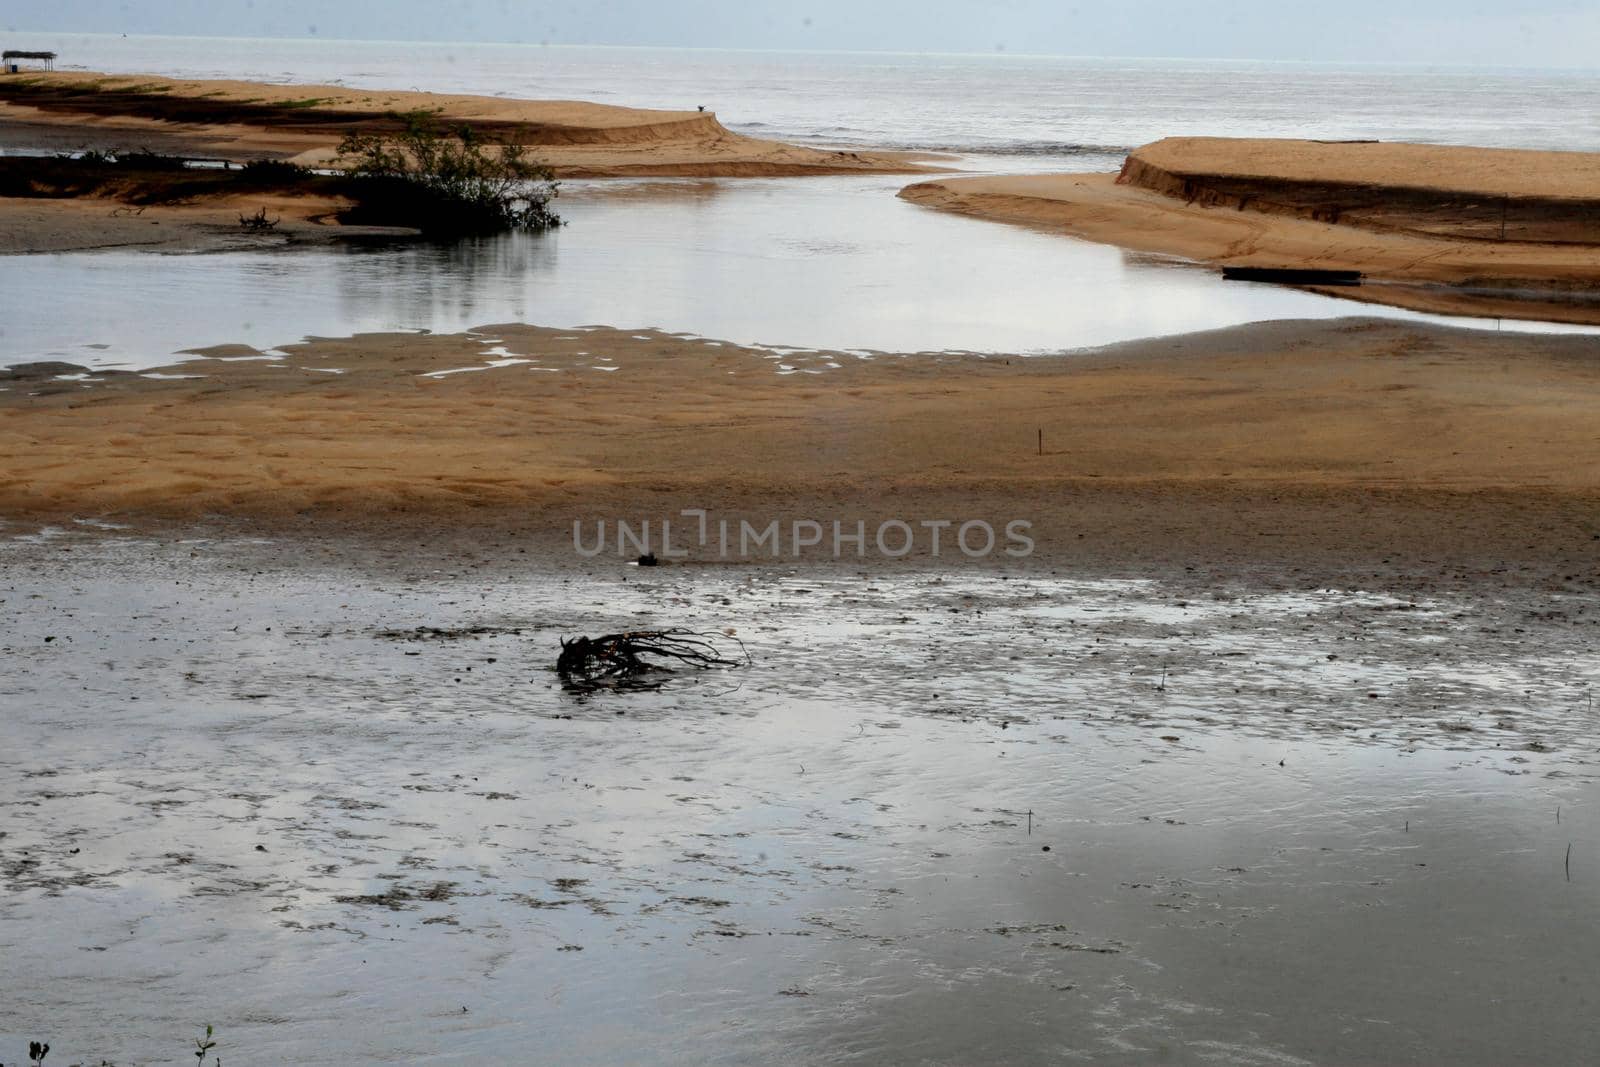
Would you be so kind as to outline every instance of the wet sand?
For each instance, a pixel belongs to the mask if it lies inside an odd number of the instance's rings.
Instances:
[[[254,539],[201,525],[161,539],[77,525],[0,538],[6,830],[0,849],[8,941],[6,1045],[45,1038],[64,1062],[175,1062],[204,1022],[216,1025],[222,1059],[304,1064],[538,1057],[563,1063],[970,1062],[1228,1063],[1573,1062],[1594,1046],[1596,864],[1593,598],[1509,573],[1434,580],[1425,591],[1382,575],[1341,588],[1165,562],[1129,578],[948,568],[549,566],[515,536]],[[671,678],[661,691],[576,697],[546,672],[561,636],[657,625],[736,631],[755,658],[749,669]]]
[[[341,198],[248,194],[208,198],[198,203],[132,206],[108,199],[45,199],[0,197],[0,254],[29,254],[124,249],[176,253],[282,249],[364,239],[403,240],[417,236],[414,229],[339,224],[334,215],[352,205]],[[264,208],[277,223],[269,232],[244,232],[239,220]]]
[[[1600,233],[1594,222],[1600,194],[1590,154],[1392,145],[1182,138],[1158,142],[1131,153],[1120,175],[1055,175],[944,179],[910,185],[900,195],[931,207],[1062,231],[1088,239],[1221,265],[1356,270],[1368,276],[1361,288],[1320,290],[1333,295],[1420,310],[1483,316],[1515,315],[1578,323],[1600,323]]]
[[[1052,357],[923,356],[753,349],[664,333],[495,326],[456,336],[374,335],[311,341],[266,354],[235,345],[156,372],[84,371],[63,365],[25,369],[0,382],[0,444],[12,462],[0,482],[0,515],[41,520],[126,516],[183,521],[228,515],[270,527],[433,528],[465,522],[520,531],[569,553],[573,520],[661,520],[693,507],[732,517],[860,521],[967,519],[1032,521],[1041,559],[1170,559],[1187,555],[1345,567],[1391,558],[1479,568],[1523,561],[1592,582],[1600,543],[1599,339],[1495,334],[1368,320],[1263,324]]]

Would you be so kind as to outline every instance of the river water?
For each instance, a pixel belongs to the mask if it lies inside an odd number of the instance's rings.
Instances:
[[[1374,314],[1412,319],[1417,315],[1274,288],[1223,283],[1208,270],[1009,226],[957,218],[894,200],[905,177],[569,183],[559,204],[570,225],[557,233],[460,246],[153,257],[131,252],[1,258],[0,358],[150,367],[191,346],[238,342],[269,348],[315,335],[398,329],[457,330],[499,321],[658,328],[753,344],[906,351],[1052,352],[1260,320]],[[916,147],[955,153],[954,165],[977,172],[1115,170],[1128,146],[1179,133],[1382,138],[1566,149],[1600,147],[1600,79],[1585,74],[1245,63],[733,52],[21,34],[17,45],[61,51],[63,68],[412,88],[676,107],[709,102],[734,130],[806,143]],[[1224,107],[1211,89],[1224,80],[1231,88]],[[1496,320],[1463,320],[1486,329],[1506,328]]]
[[[1212,271],[1041,232],[941,213],[895,199],[902,177],[572,183],[559,203],[570,224],[554,233],[457,244],[188,255],[112,252],[0,257],[0,280],[13,311],[0,326],[5,363],[45,359],[95,366],[146,367],[169,363],[180,349],[239,342],[267,350],[305,337],[416,329],[451,332],[491,323],[524,322],[562,327],[594,324],[660,329],[755,345],[894,351],[1062,352],[1132,339],[1278,319],[1368,315],[1496,329],[1572,329],[1536,323],[1428,316],[1270,286],[1224,282]]]

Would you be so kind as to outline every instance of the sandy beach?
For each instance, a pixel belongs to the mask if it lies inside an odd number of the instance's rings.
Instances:
[[[354,90],[345,87],[56,72],[0,78],[0,138],[8,143],[58,149],[143,147],[168,153],[241,161],[263,158],[286,159],[309,166],[326,165],[347,132],[388,132],[403,128],[396,115],[426,110],[443,126],[470,126],[481,135],[526,145],[560,177],[680,176],[757,177],[922,170],[911,154],[825,151],[743,136],[727,130],[710,110],[656,111],[577,101],[542,101],[418,92]]]
[[[333,164],[339,142],[349,133],[392,133],[404,127],[397,115],[425,111],[442,127],[470,126],[480,136],[523,145],[559,178],[684,177],[767,177],[927,171],[918,154],[817,150],[732,133],[711,112],[649,110],[575,101],[541,101],[400,91],[366,91],[330,86],[37,72],[0,78],[0,144],[39,152],[138,151],[235,163],[274,158],[316,168]],[[411,231],[339,225],[332,216],[351,205],[344,199],[323,196],[219,197],[131,208],[108,196],[80,198],[0,197],[0,252],[38,253],[126,247],[185,252],[316,244],[347,237],[400,236]],[[265,207],[281,222],[272,234],[241,234],[237,217]]]
[[[46,519],[141,516],[181,521],[220,515],[276,526],[316,523],[360,529],[467,522],[516,527],[555,547],[569,540],[574,519],[666,517],[695,506],[724,514],[860,519],[954,515],[1034,522],[1042,558],[1127,561],[1184,555],[1337,564],[1378,558],[1571,561],[1593,580],[1600,490],[1600,340],[1487,334],[1360,320],[1286,322],[1130,344],[1074,356],[1026,358],[775,353],[665,334],[502,325],[458,336],[372,335],[288,345],[281,360],[229,347],[154,373],[85,372],[61,365],[17,369],[0,381],[0,446],[13,461],[0,486],[0,513]]]
[[[1023,505],[1044,533],[1045,557],[1099,562],[1156,558],[1180,545],[1216,558],[1344,561],[1428,557],[1444,542],[1459,554],[1589,560],[1589,510],[1600,493],[1592,338],[1520,338],[1355,319],[1323,323],[1282,322],[1127,344],[1062,358],[770,351],[652,331],[558,330],[508,323],[457,335],[376,334],[287,345],[281,359],[241,347],[207,350],[157,373],[91,372],[67,364],[15,369],[0,380],[10,474],[0,481],[0,513],[45,520],[87,516],[185,522],[206,516],[269,524],[321,523],[356,531],[397,521],[425,527],[464,513],[487,525],[517,525],[558,546],[577,517],[669,515],[686,506],[744,515],[886,517],[905,510],[1011,518]],[[1586,323],[1600,314],[1580,297],[1600,268],[1583,206],[1592,182],[1583,154],[1192,138],[1162,141],[1131,153],[1121,174],[954,178],[914,184],[900,195],[919,204],[1066,231],[1115,245],[1222,263],[1360,268],[1371,283],[1339,295],[1435,310],[1530,314],[1525,285],[1543,286],[1537,313]],[[732,135],[711,114],[644,111],[582,103],[72,74],[0,80],[0,128],[90,132],[101,145],[149,128],[188,152],[320,162],[346,129],[390,130],[396,111],[420,109],[531,145],[566,174],[802,174],[908,167],[906,155],[823,152]],[[265,205],[285,221],[271,234],[241,234],[236,217],[259,204],[255,196],[125,210],[99,200],[7,201],[0,236],[36,252],[125,245],[186,252],[319,242],[359,232],[333,223],[334,199],[281,196]],[[1482,240],[1482,200],[1498,188],[1509,239]],[[1527,543],[1531,515],[1563,533]]]
[[[1053,175],[939,179],[908,186],[901,196],[932,207],[1044,228],[1102,242],[1220,265],[1356,270],[1368,276],[1360,288],[1328,291],[1332,295],[1422,310],[1484,316],[1516,315],[1577,323],[1600,323],[1600,233],[1593,222],[1600,193],[1593,156],[1581,153],[1452,148],[1416,145],[1180,138],[1134,150],[1119,175]]]

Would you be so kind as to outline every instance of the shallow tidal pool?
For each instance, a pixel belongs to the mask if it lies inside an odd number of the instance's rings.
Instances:
[[[244,344],[266,351],[311,337],[412,330],[453,333],[490,323],[520,322],[569,328],[592,324],[661,329],[749,345],[899,352],[1061,353],[1132,340],[1274,320],[1374,316],[1492,330],[1593,332],[1585,327],[1427,315],[1270,285],[1224,282],[1214,270],[1031,229],[948,214],[895,198],[908,177],[572,182],[558,203],[568,224],[557,230],[444,245],[427,243],[162,255],[132,249],[0,257],[0,282],[14,312],[0,322],[0,364],[58,360],[86,367],[134,369],[167,366],[182,352],[213,345]]]

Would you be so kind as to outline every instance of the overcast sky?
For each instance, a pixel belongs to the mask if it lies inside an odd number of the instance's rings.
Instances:
[[[1592,68],[1600,65],[1600,4],[1593,0],[1503,0],[1499,3],[1453,0],[1342,0],[1321,4],[1297,0],[901,0],[808,0],[799,4],[749,0],[83,0],[25,0],[7,5],[0,18],[7,30],[163,34],[689,46],[744,48],[1037,53],[1083,55],[1398,62]]]

